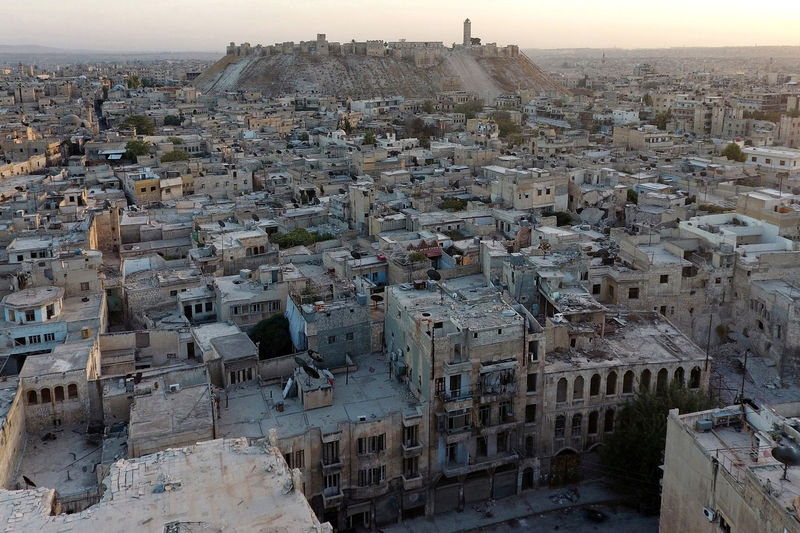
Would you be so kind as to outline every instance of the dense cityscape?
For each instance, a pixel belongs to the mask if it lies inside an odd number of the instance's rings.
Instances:
[[[463,41],[329,40],[326,34],[298,29],[299,42],[229,42],[219,54],[111,54],[0,47],[0,519],[5,531],[132,531],[421,532],[537,530],[632,532],[800,532],[800,402],[800,47],[621,49],[529,49],[480,37],[480,19],[456,23]]]

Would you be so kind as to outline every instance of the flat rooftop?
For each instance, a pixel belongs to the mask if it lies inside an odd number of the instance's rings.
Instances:
[[[89,339],[56,345],[50,353],[28,356],[20,373],[20,377],[25,378],[76,371],[85,371],[94,340]]]
[[[406,388],[389,374],[389,363],[373,354],[352,355],[353,362],[358,369],[347,374],[336,374],[333,388],[333,405],[310,410],[304,409],[298,396],[283,399],[281,385],[260,386],[255,382],[247,382],[228,389],[226,398],[224,394],[220,400],[220,417],[216,422],[218,435],[224,437],[245,436],[253,439],[266,436],[270,428],[276,428],[279,439],[303,434],[311,428],[318,427],[324,431],[337,429],[341,422],[359,422],[359,417],[364,416],[369,420],[381,419],[393,412],[404,411],[415,412],[420,404]],[[278,411],[275,404],[283,400],[283,412]]]
[[[572,348],[564,352],[552,352],[547,354],[546,372],[556,372],[595,367],[614,367],[622,363],[629,365],[640,363],[644,365],[651,365],[693,361],[701,363],[705,361],[705,352],[663,317],[656,313],[626,313],[620,312],[618,316],[606,316],[603,336],[596,339],[591,349]],[[580,327],[582,323],[570,323],[571,326]]]
[[[329,524],[320,524],[285,463],[279,450],[261,443],[250,445],[243,439],[229,440],[217,439],[128,460],[120,460],[112,465],[108,476],[102,481],[105,491],[100,502],[77,514],[50,515],[55,495],[52,490],[42,488],[18,491],[0,491],[0,520],[10,532],[125,532],[163,533],[167,531],[204,531],[210,533],[246,531],[307,532],[327,533],[333,531]]]

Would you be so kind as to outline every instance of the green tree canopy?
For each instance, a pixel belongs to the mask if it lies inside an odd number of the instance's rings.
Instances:
[[[740,146],[736,143],[731,142],[733,143],[729,143],[721,153],[721,155],[726,157],[727,159],[739,162],[743,162],[746,160],[746,156],[743,152]]]
[[[667,130],[667,125],[671,119],[672,115],[671,110],[669,110],[665,113],[656,113],[656,124],[659,130]]]
[[[188,160],[192,157],[188,152],[181,150],[174,150],[165,154],[161,158],[162,163],[178,161],[184,161]]]
[[[368,130],[365,134],[364,138],[363,145],[376,145],[377,141],[376,137],[373,132],[369,131]]]
[[[141,87],[142,83],[140,79],[136,74],[132,74],[127,77],[126,83],[128,88],[136,88]]]
[[[167,115],[164,120],[164,124],[168,126],[180,126],[181,124],[181,120],[179,116],[173,115]]]
[[[296,246],[302,245],[306,246],[318,242],[333,239],[333,235],[326,233],[313,233],[303,228],[298,228],[290,232],[283,234],[277,233],[270,236],[270,242],[277,244],[281,249],[290,248]]]
[[[520,126],[513,122],[510,117],[510,113],[507,111],[498,111],[492,114],[493,120],[497,123],[499,131],[499,136],[503,138],[508,138],[509,136],[519,134],[520,130]]]
[[[682,414],[705,410],[715,406],[705,391],[688,389],[674,381],[663,393],[640,392],[618,411],[614,425],[614,433],[607,437],[601,452],[603,463],[609,470],[609,475],[621,486],[629,490],[633,488],[644,502],[657,506],[660,501],[660,485],[662,457],[665,447],[667,417],[669,410],[677,408]]]
[[[631,189],[627,189],[627,201],[636,204],[638,204],[638,194],[635,190]]]
[[[484,105],[482,100],[472,100],[455,106],[454,110],[459,113],[463,113],[467,119],[475,118],[477,113],[483,110]]]
[[[289,322],[287,318],[280,314],[276,314],[268,318],[264,319],[257,323],[249,333],[250,339],[258,345],[259,353],[259,360],[267,359],[293,353],[294,349],[289,330]]]
[[[132,140],[127,143],[125,147],[126,151],[125,154],[125,158],[132,161],[136,161],[136,157],[140,156],[149,155],[151,147],[150,143],[144,141],[136,140]]]
[[[425,100],[421,107],[421,110],[425,113],[430,114],[434,112],[434,105],[432,101],[430,100]]]
[[[572,216],[569,212],[561,211],[546,211],[541,214],[546,217],[555,216],[557,220],[557,226],[566,226],[571,225],[573,221]]]
[[[135,128],[138,135],[152,135],[155,131],[155,127],[153,121],[148,116],[142,115],[129,115],[122,124],[122,129],[130,129]]]
[[[465,200],[458,198],[453,197],[443,200],[438,206],[439,208],[444,210],[451,211],[462,211],[467,208],[467,203]]]
[[[648,106],[652,106],[653,105],[653,101],[652,96],[648,93],[646,93],[643,97],[643,101],[644,105]]]

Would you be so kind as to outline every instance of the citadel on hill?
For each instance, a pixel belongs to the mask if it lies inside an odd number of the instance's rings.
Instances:
[[[464,38],[462,43],[447,47],[440,41],[407,41],[403,39],[393,42],[381,40],[352,41],[347,43],[331,42],[326,39],[326,34],[317,34],[316,40],[295,42],[291,41],[264,46],[260,45],[252,46],[247,41],[237,46],[233,41],[226,47],[226,54],[239,57],[303,53],[301,54],[366,56],[373,57],[388,57],[409,60],[419,67],[426,67],[436,65],[445,54],[453,52],[466,52],[481,57],[519,57],[519,46],[513,45],[499,46],[495,43],[480,44],[480,38],[471,37],[471,21],[467,18],[464,22]]]

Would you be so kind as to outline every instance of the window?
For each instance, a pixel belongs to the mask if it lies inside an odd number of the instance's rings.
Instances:
[[[608,374],[607,380],[607,387],[606,394],[610,396],[616,394],[616,388],[617,376],[616,372],[613,371]]]
[[[562,415],[558,415],[555,420],[555,425],[554,432],[555,438],[564,438],[565,434],[565,417]]]
[[[589,414],[587,434],[592,435],[597,434],[598,430],[598,411],[593,411]]]
[[[35,310],[28,310],[26,311],[25,312],[25,321],[27,322],[31,322],[36,320]]]
[[[328,344],[332,344],[336,342],[336,337],[335,335],[333,336],[328,336],[327,340]]]
[[[323,464],[327,465],[334,464],[338,463],[340,461],[339,456],[339,441],[334,441],[327,443],[323,443]]]
[[[438,395],[442,395],[445,391],[445,387],[444,378],[436,378],[435,383],[435,394]]]
[[[19,338],[15,338],[15,346],[25,346],[27,343],[27,341],[25,337],[17,337]]]
[[[561,403],[566,402],[567,398],[567,382],[566,378],[560,378],[557,383],[556,402]]]
[[[418,438],[418,432],[419,426],[415,425],[414,426],[404,427],[403,432],[403,441],[407,447],[413,447],[419,445]]]
[[[30,390],[27,394],[27,401],[29,405],[33,405],[38,404],[38,396],[36,391],[34,390]]]
[[[573,386],[573,401],[583,400],[583,396],[584,380],[582,376],[578,376],[575,380]]]
[[[690,375],[689,388],[696,389],[700,387],[701,373],[700,367],[695,366],[691,371]]]
[[[491,406],[488,404],[479,406],[478,417],[480,425],[485,427],[491,425]]]
[[[16,316],[14,310],[9,309],[8,311],[9,319],[10,322],[16,322]]]
[[[640,383],[639,387],[641,391],[648,391],[650,386],[651,374],[650,370],[646,369],[642,371],[640,379]]]
[[[378,467],[359,470],[358,477],[358,486],[362,487],[372,485],[377,485],[385,480],[386,472],[385,464]]]
[[[45,388],[41,390],[41,395],[42,403],[47,403],[51,402],[51,392],[49,388]]]
[[[156,188],[155,186],[151,186],[150,189],[151,192],[153,192],[157,189]]]
[[[53,342],[55,339],[55,334],[53,333],[47,333],[45,334],[44,335],[44,342]]]
[[[638,299],[639,297],[639,288],[637,287],[630,287],[628,291],[628,298],[631,299]]]
[[[496,444],[497,452],[499,453],[508,451],[509,439],[508,432],[497,433]]]
[[[194,305],[194,312],[197,313],[202,313],[203,309],[203,308],[202,304],[199,303]]]
[[[669,276],[665,274],[661,274],[663,275],[660,275],[660,283],[665,284],[667,284],[669,281]]]
[[[41,343],[41,335],[30,335],[28,339],[30,344],[36,344]]]
[[[80,290],[84,292],[86,292],[90,290],[90,286],[89,282],[81,282],[80,286]]]
[[[601,378],[600,378],[599,374],[594,374],[591,379],[590,384],[590,396],[595,396],[599,395],[600,385]]]
[[[418,457],[413,457],[409,458],[405,458],[403,461],[403,475],[406,479],[410,479],[418,477]]]
[[[614,427],[614,413],[615,415],[614,409],[609,409],[605,411],[604,420],[604,431],[608,433],[613,431]]]
[[[358,446],[358,453],[362,455],[380,452],[385,449],[385,434],[374,436],[359,438],[357,442]]]
[[[173,296],[177,296],[178,292],[177,290],[171,290],[170,292],[170,296],[175,297]]]
[[[461,393],[461,375],[456,375],[450,376],[449,381],[449,391],[451,396],[459,396]]]
[[[622,390],[623,394],[629,394],[633,393],[633,387],[634,375],[632,371],[628,371],[624,374],[623,381],[623,388]]]
[[[346,340],[350,341],[354,340],[354,334],[353,332],[349,332],[347,333],[346,334]]]
[[[336,473],[334,474],[329,474],[324,476],[324,489],[336,489],[336,493],[338,493],[340,474]]]
[[[254,314],[262,312],[261,311],[261,303],[255,303],[250,305],[250,313]]]
[[[296,452],[295,451],[295,455],[294,468],[298,468],[300,469],[304,468],[304,450],[300,450]]]
[[[531,373],[527,375],[527,392],[536,392],[537,388],[537,384],[538,374],[536,373]]]
[[[592,294],[594,294],[596,295],[601,293],[601,284],[593,284],[592,289]]]
[[[528,351],[531,363],[538,361],[538,354],[539,342],[534,340],[528,342]]]
[[[572,419],[571,428],[571,436],[576,437],[581,436],[582,432],[582,415],[579,413],[573,415]]]
[[[64,390],[63,386],[56,386],[54,390],[55,401],[58,402],[63,402],[64,400]]]
[[[68,398],[71,399],[77,399],[78,397],[78,392],[77,385],[75,384],[69,384],[67,389],[68,393]]]
[[[527,404],[525,411],[525,419],[526,423],[532,423],[536,422],[536,404]]]

